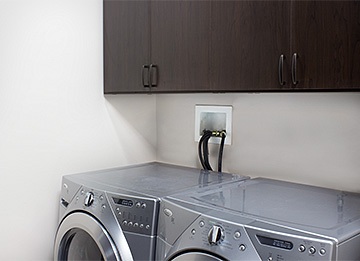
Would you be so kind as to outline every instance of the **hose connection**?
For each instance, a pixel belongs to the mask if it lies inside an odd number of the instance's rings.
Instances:
[[[211,137],[220,137],[221,139],[218,158],[218,172],[222,172],[222,161],[224,145],[225,140],[226,136],[226,131],[224,130],[209,130],[203,129],[203,134],[199,141],[198,151],[199,157],[201,164],[205,170],[212,170],[212,168],[209,161],[209,155],[208,142]]]

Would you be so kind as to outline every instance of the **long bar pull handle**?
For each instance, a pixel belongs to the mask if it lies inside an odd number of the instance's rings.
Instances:
[[[282,54],[281,53],[279,60],[279,69],[278,67],[279,75],[279,82],[281,86],[285,85],[286,83],[283,79],[283,67],[285,56]]]
[[[147,84],[145,84],[145,79],[144,81],[145,77],[144,76],[145,72],[144,74],[145,69],[149,69],[149,65],[143,65],[142,68],[142,84],[144,88],[146,88],[150,87],[149,83]]]
[[[292,81],[293,85],[297,85],[298,83],[297,79],[296,74],[297,57],[298,57],[297,53],[294,53],[292,57],[292,64],[291,69]]]
[[[157,82],[153,83],[153,68],[157,68],[157,65],[153,64],[150,64],[149,69],[149,82],[150,88],[155,87],[157,87]],[[157,76],[156,79],[157,81]]]

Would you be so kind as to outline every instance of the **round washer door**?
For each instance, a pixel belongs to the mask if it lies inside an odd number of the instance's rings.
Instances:
[[[201,252],[186,252],[188,253],[181,254],[170,260],[173,261],[222,261],[224,260],[210,254],[205,253]]]
[[[54,260],[127,260],[133,261],[130,249],[123,233],[121,231],[120,240],[119,239],[120,245],[116,246],[105,228],[92,216],[81,212],[75,212],[66,217],[61,223],[56,235],[54,253]]]

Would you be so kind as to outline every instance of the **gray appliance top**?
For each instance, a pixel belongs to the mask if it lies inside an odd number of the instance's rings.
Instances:
[[[267,179],[261,178],[257,178],[238,183],[232,183],[217,187],[210,190],[204,189],[184,194],[180,194],[169,197],[184,202],[190,202],[202,206],[207,205],[210,209],[218,208],[222,209],[230,213],[254,218],[258,220],[293,228],[313,233],[329,236],[339,240],[347,238],[360,233],[360,194],[346,192]]]
[[[90,186],[100,190],[118,193],[123,192],[154,197],[162,197],[193,188],[200,187],[205,187],[214,184],[220,184],[226,182],[231,182],[248,178],[231,174],[208,171],[192,168],[172,165],[162,163],[154,162],[138,165],[97,171],[70,175],[65,176],[65,178],[86,186]]]

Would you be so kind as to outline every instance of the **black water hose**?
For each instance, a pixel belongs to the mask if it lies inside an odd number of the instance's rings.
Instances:
[[[202,152],[202,144],[205,137],[204,138],[204,134],[200,139],[199,141],[198,148],[198,153],[199,159],[204,170],[205,168],[206,170],[206,167],[203,159]]]
[[[212,168],[209,161],[209,155],[208,142],[212,135],[212,133],[213,132],[209,131],[205,134],[204,135],[206,136],[203,142],[203,152],[204,162],[207,170],[212,170]]]
[[[205,164],[202,150],[203,146],[203,143],[206,138],[208,134],[206,133],[209,132],[205,130],[203,135],[202,136],[199,141],[198,149],[198,153],[201,164],[204,170],[208,169],[207,168],[207,166]]]
[[[202,166],[204,170],[212,170],[209,159],[209,153],[208,142],[209,140],[212,136],[221,137],[221,141],[219,150],[218,163],[218,172],[222,172],[222,162],[224,146],[226,136],[226,132],[224,131],[220,131],[222,132],[216,131],[204,130],[202,136],[199,141],[198,150],[199,158]]]
[[[218,172],[222,172],[222,164],[223,152],[224,146],[226,135],[226,133],[224,132],[222,132],[221,137],[221,142],[219,150],[218,163]]]

